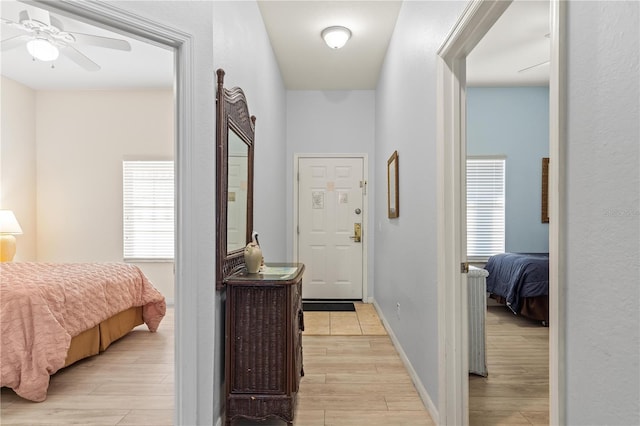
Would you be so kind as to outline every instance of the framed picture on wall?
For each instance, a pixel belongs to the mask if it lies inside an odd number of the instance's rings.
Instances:
[[[399,175],[398,154],[395,150],[389,159],[387,164],[388,180],[388,218],[395,218],[399,217]]]
[[[541,223],[549,223],[548,204],[548,194],[549,172],[549,158],[545,156],[542,160],[542,176],[541,199]]]

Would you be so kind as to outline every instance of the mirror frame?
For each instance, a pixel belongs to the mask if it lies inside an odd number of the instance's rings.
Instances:
[[[230,252],[227,251],[228,180],[228,141],[229,129],[233,130],[248,147],[247,215],[246,220],[246,243],[250,242],[253,229],[253,186],[254,160],[255,116],[250,116],[246,98],[242,88],[236,87],[227,90],[223,85],[225,73],[223,69],[217,69],[216,116],[216,160],[217,174],[216,197],[216,238],[217,248],[216,271],[216,290],[223,290],[226,278],[244,267],[244,247]]]

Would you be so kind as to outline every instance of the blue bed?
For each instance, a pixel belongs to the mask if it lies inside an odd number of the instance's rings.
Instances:
[[[487,290],[493,298],[506,305],[515,313],[548,323],[549,258],[548,253],[503,253],[492,256],[488,261],[485,268],[489,273],[487,280]]]

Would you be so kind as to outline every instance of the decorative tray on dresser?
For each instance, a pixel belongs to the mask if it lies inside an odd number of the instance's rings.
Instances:
[[[225,280],[227,297],[226,306],[225,364],[226,398],[226,425],[230,426],[235,418],[261,420],[271,417],[277,417],[292,425],[300,379],[304,375],[301,340],[304,323],[301,299],[304,265],[300,263],[269,264],[258,274],[250,274],[245,270],[231,275]]]

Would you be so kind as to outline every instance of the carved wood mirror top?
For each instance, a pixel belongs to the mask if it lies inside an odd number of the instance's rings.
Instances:
[[[224,88],[223,83],[225,72],[221,69],[217,69],[216,119],[216,160],[217,174],[216,197],[216,234],[217,248],[216,271],[216,289],[221,290],[224,286],[224,279],[244,267],[244,248],[251,239],[253,224],[253,179],[255,116],[250,116],[246,98],[243,90],[237,87],[229,89]]]

